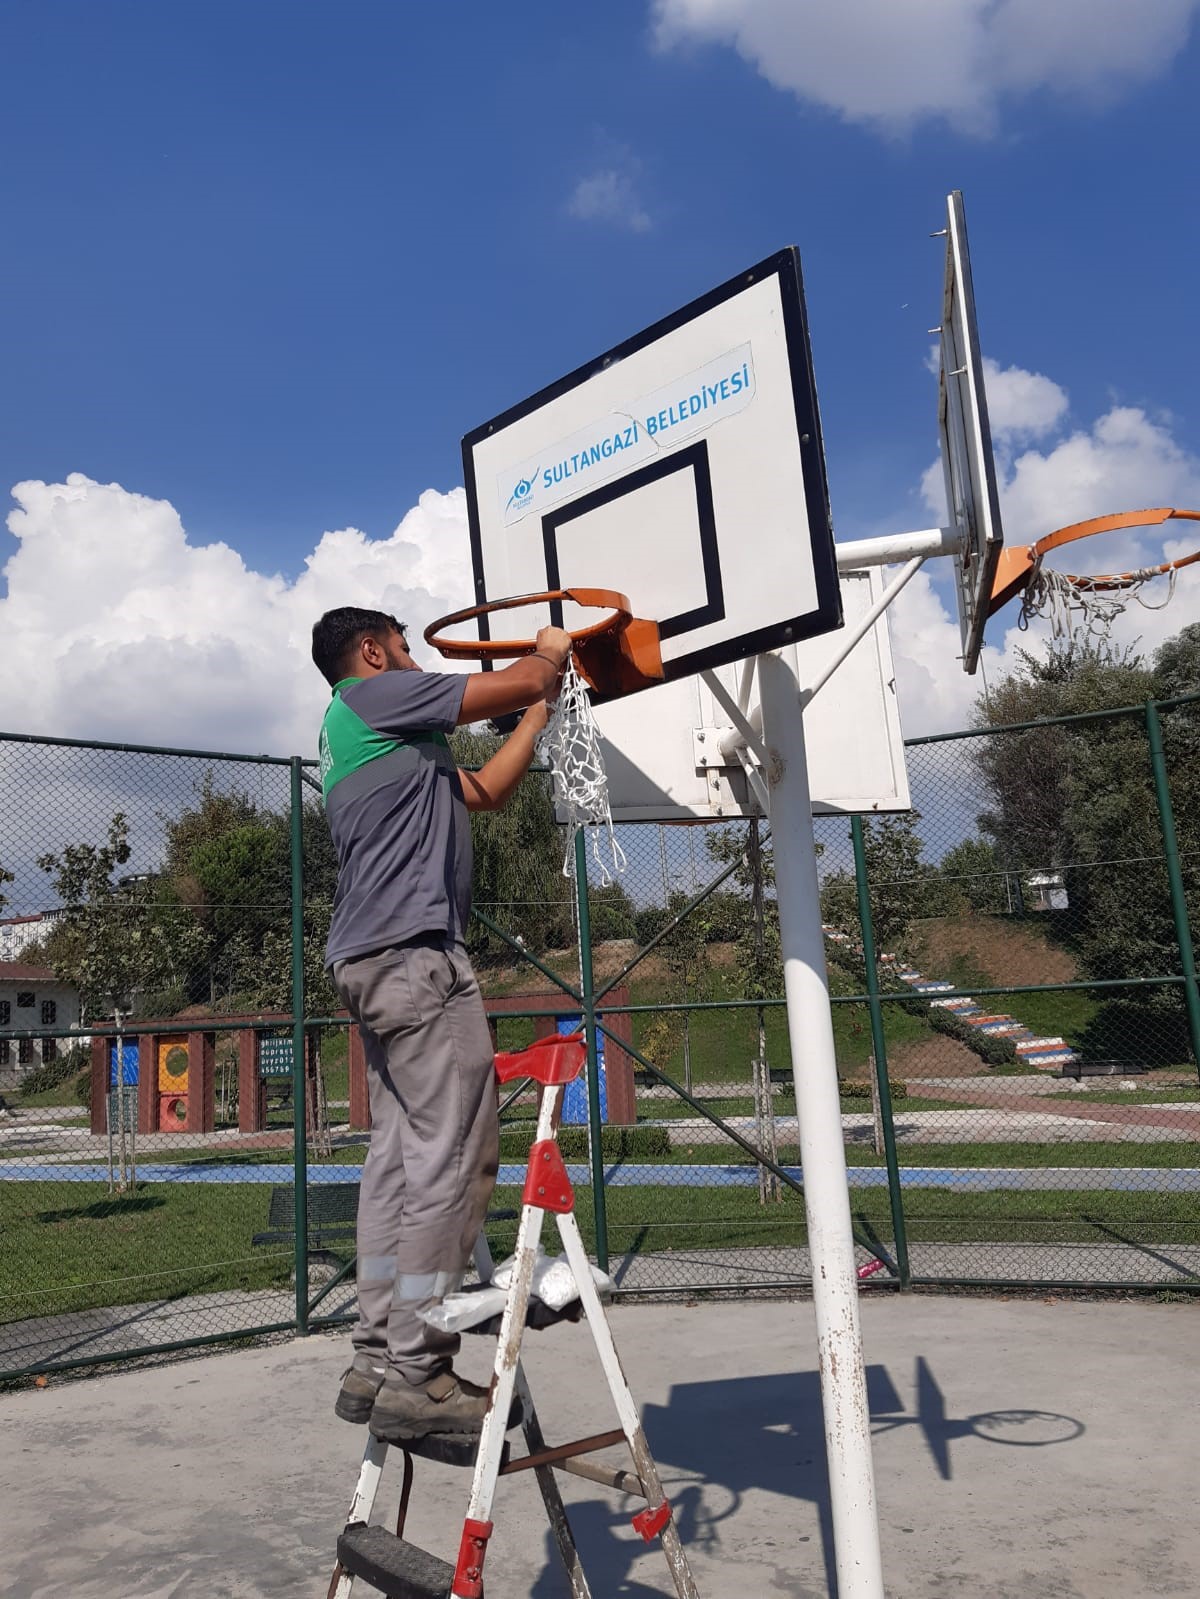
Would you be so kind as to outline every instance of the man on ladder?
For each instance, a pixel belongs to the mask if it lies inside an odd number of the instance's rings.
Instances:
[[[464,949],[471,894],[472,856],[468,811],[500,809],[525,775],[571,646],[570,634],[552,626],[537,633],[537,652],[500,670],[469,675],[424,672],[409,655],[404,626],[382,612],[346,607],[327,612],[313,627],[312,658],[333,689],[320,734],[320,769],[327,817],[338,860],[338,882],[326,955],[335,986],[361,1032],[366,1057],[372,1134],[361,1183],[357,1234],[359,1322],[352,1336],[355,1353],[336,1400],[335,1413],[388,1441],[431,1435],[479,1435],[489,1394],[452,1369],[460,1339],[432,1328],[420,1316],[459,1285],[481,1229],[497,1173],[499,1145],[492,1044],[480,991]],[[455,727],[523,710],[525,714],[505,745],[476,773],[458,769],[445,738]]]

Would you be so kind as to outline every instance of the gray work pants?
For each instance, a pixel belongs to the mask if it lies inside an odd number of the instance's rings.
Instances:
[[[459,1337],[436,1331],[417,1316],[458,1285],[480,1232],[498,1169],[499,1136],[492,1042],[477,981],[464,949],[415,945],[398,946],[334,964],[333,980],[364,1040],[372,1130],[361,1183],[357,1226],[359,1323],[352,1336],[356,1350],[376,1356],[417,1385],[446,1368],[459,1347]]]

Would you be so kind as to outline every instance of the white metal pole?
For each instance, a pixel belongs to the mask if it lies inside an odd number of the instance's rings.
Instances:
[[[918,557],[925,558],[959,553],[962,548],[962,534],[957,527],[911,531],[837,543],[834,551],[839,572],[871,566],[898,564]]]
[[[884,1599],[855,1262],[837,1072],[819,900],[819,890],[799,683],[786,655],[761,655],[758,667],[771,803],[771,820],[789,1028],[807,1218],[839,1599]]]

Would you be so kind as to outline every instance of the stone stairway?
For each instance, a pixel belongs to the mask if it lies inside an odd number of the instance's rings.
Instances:
[[[1063,1037],[1039,1036],[1013,1016],[988,1010],[972,997],[943,998],[936,996],[954,991],[956,984],[930,979],[892,954],[885,953],[879,956],[880,966],[889,966],[896,978],[915,993],[929,997],[929,1005],[952,1011],[970,1026],[987,1035],[1004,1037],[1012,1041],[1019,1059],[1040,1069],[1059,1070],[1081,1058]],[[862,951],[851,937],[842,930],[825,925],[823,931],[828,942]]]

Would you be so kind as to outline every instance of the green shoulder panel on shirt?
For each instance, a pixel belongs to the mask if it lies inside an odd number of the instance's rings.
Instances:
[[[448,748],[444,735],[437,733],[421,734],[411,739],[399,740],[375,730],[343,701],[343,691],[363,680],[359,678],[347,678],[336,684],[319,734],[319,764],[323,795],[325,799],[336,784],[376,759],[412,745],[431,743]]]

